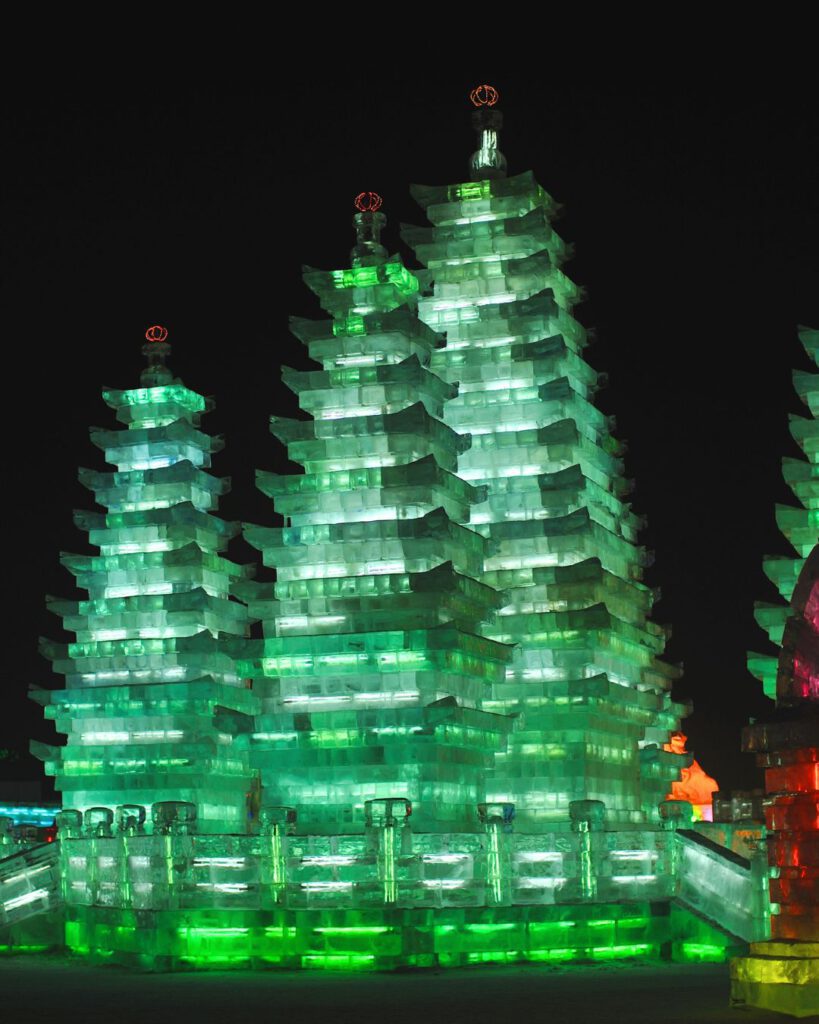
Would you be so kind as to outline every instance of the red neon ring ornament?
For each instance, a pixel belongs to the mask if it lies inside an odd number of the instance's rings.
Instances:
[[[153,325],[146,330],[145,337],[149,342],[161,343],[166,341],[168,335],[168,331],[165,327],[158,325]]]
[[[498,90],[492,86],[487,84],[481,84],[474,88],[469,95],[470,100],[475,107],[488,106],[493,106],[498,102],[499,96]]]
[[[369,191],[367,192],[362,192],[355,198],[354,203],[355,207],[361,212],[375,212],[382,206],[383,200],[381,196],[375,192]]]

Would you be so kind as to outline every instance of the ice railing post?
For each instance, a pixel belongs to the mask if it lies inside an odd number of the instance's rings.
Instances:
[[[658,811],[662,828],[667,831],[676,832],[678,828],[685,827],[690,824],[692,816],[692,809],[690,803],[680,800],[669,799],[658,803]],[[679,847],[677,837],[672,835],[670,846],[670,868],[673,881],[673,892],[677,892],[679,888]]]
[[[768,858],[768,845],[766,835],[758,838],[746,837],[745,842],[751,864],[751,871],[753,883],[753,901],[751,909],[755,920],[759,921],[759,941],[770,939],[771,929],[771,912],[770,879],[778,876],[778,869],[769,867]]]
[[[100,881],[99,875],[100,869],[100,852],[99,840],[110,839],[112,835],[113,811],[107,807],[98,806],[89,808],[85,811],[83,819],[84,833],[88,840],[87,881],[89,895],[91,904],[99,903]]]
[[[384,903],[395,903],[397,899],[397,858],[409,836],[409,820],[412,810],[411,802],[404,798],[385,798],[365,801],[365,831],[369,846],[375,850],[379,881],[383,887]]]
[[[262,848],[262,879],[269,887],[274,903],[280,903],[285,899],[287,882],[286,863],[286,837],[295,834],[297,812],[295,808],[277,805],[264,805],[259,810],[259,825],[260,835],[264,840]]]
[[[146,810],[143,805],[119,805],[116,809],[116,829],[119,841],[119,886],[121,903],[123,907],[130,907],[132,903],[132,889],[130,865],[130,841],[132,837],[145,835]]]
[[[595,866],[592,832],[603,832],[605,821],[605,803],[597,800],[578,800],[569,802],[569,811],[572,829],[578,835],[579,853],[579,895],[581,899],[593,900],[597,894],[597,874]]]
[[[188,859],[180,844],[182,838],[196,833],[197,808],[195,804],[182,801],[161,801],[151,805],[151,814],[154,835],[161,837],[168,905],[169,909],[179,905],[179,887],[177,883],[177,876],[181,881],[187,873]]]
[[[68,874],[69,860],[70,840],[79,838],[82,834],[82,811],[71,809],[67,809],[57,812],[55,818],[58,838],[60,842],[59,863],[61,897],[65,903],[69,903],[70,887]]]
[[[506,837],[512,832],[516,806],[512,803],[484,803],[478,805],[478,815],[486,829],[487,839],[486,876],[488,904],[497,905],[507,905],[511,903],[512,882],[509,849],[509,844]]]

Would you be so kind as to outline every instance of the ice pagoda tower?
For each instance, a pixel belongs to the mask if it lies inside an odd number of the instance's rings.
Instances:
[[[137,389],[102,391],[124,430],[91,429],[91,439],[115,468],[112,473],[80,469],[80,481],[92,491],[105,512],[76,512],[75,521],[99,554],[62,556],[62,562],[89,596],[81,601],[50,600],[50,607],[77,638],[66,646],[43,640],[43,651],[66,681],[63,691],[37,690],[33,695],[68,740],[63,748],[32,744],[62,795],[64,807],[84,812],[86,825],[106,827],[106,807],[135,820],[151,816],[151,805],[159,805],[154,815],[196,817],[201,832],[245,832],[250,775],[247,746],[256,701],[225,648],[226,637],[244,637],[248,631],[248,609],[234,598],[235,585],[249,573],[222,554],[239,525],[225,523],[213,513],[230,483],[206,472],[223,441],[198,430],[199,419],[210,402],[173,377],[165,362],[170,352],[165,328],[149,328],[144,350],[149,362]]]
[[[419,300],[419,316],[435,332],[446,332],[446,346],[434,351],[430,367],[440,378],[459,385],[458,395],[444,405],[444,423],[473,442],[458,455],[458,474],[486,496],[473,509],[472,524],[490,542],[481,581],[505,594],[503,608],[487,635],[516,649],[513,660],[487,707],[518,716],[518,726],[488,785],[489,797],[517,805],[516,828],[536,830],[567,818],[570,800],[593,799],[605,802],[607,819],[612,825],[652,821],[684,758],[660,749],[685,709],[669,698],[675,672],[660,660],[666,632],[649,620],[655,594],[640,580],[648,557],[638,541],[639,522],[627,502],[621,446],[612,435],[612,422],[593,405],[600,377],[583,358],[587,334],[571,313],[579,291],[561,270],[567,247],[551,226],[557,205],[528,172],[507,178],[505,159],[497,146],[501,121],[496,90],[485,84],[471,93],[479,148],[470,161],[471,181],[441,187],[413,186],[412,192],[433,225],[429,228],[405,227],[403,236],[425,266],[432,293]]]
[[[385,222],[376,193],[361,193],[353,223],[358,234],[350,268],[330,271],[305,268],[304,280],[332,318],[316,322],[293,318],[292,329],[321,368],[306,373],[284,368],[283,378],[310,419],[271,418],[271,430],[305,472],[286,476],[260,471],[257,482],[284,520],[283,528],[246,527],[245,535],[277,572],[276,584],[248,586],[251,612],[263,620],[264,638],[245,667],[263,704],[252,747],[254,762],[261,770],[264,803],[294,807],[300,832],[331,833],[362,830],[369,801],[391,800],[412,811],[413,829],[430,832],[476,830],[486,774],[511,725],[507,717],[482,710],[492,684],[501,681],[511,650],[502,642],[479,635],[481,624],[501,602],[495,590],[479,580],[487,553],[487,540],[469,526],[473,507],[486,499],[485,490],[455,476],[458,457],[469,448],[469,438],[443,421],[444,410],[459,390],[429,370],[437,336],[416,317],[419,282],[397,256],[388,256],[378,237]]]
[[[805,371],[793,371],[794,389],[809,410],[809,417],[794,415],[790,416],[790,432],[806,458],[785,457],[782,462],[783,476],[799,503],[795,506],[776,505],[776,518],[779,528],[795,552],[795,557],[776,555],[766,557],[763,564],[764,571],[779,592],[781,603],[756,602],[755,607],[756,620],[777,648],[781,648],[784,629],[794,588],[807,556],[819,537],[819,430],[819,374]],[[778,654],[748,653],[748,669],[762,682],[766,696],[776,700],[776,686]],[[812,362],[819,366],[819,330],[799,327],[799,338]]]

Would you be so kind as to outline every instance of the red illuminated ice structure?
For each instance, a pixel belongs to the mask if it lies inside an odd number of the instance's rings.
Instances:
[[[743,749],[756,754],[758,764],[765,768],[767,841],[772,905],[771,941],[752,943],[750,955],[732,961],[732,1002],[767,1008],[801,1017],[819,1014],[819,544],[813,548],[799,576],[791,602],[791,613],[786,623],[776,679],[776,715],[771,721],[747,727],[743,736]]]

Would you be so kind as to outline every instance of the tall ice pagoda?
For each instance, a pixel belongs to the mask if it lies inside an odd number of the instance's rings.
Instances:
[[[405,228],[403,236],[426,267],[432,293],[419,301],[419,316],[432,330],[446,333],[446,345],[434,352],[430,368],[444,380],[459,384],[458,394],[444,407],[444,422],[473,442],[458,458],[458,474],[486,495],[473,509],[472,524],[491,544],[481,580],[504,594],[503,606],[487,635],[514,648],[514,657],[487,708],[518,716],[518,725],[487,786],[490,798],[516,804],[516,827],[532,830],[567,818],[570,800],[593,799],[605,802],[608,822],[624,824],[657,821],[657,807],[685,760],[661,749],[686,709],[670,700],[674,671],[659,659],[667,636],[649,618],[655,594],[640,580],[648,558],[638,542],[639,521],[627,503],[620,444],[612,436],[612,422],[593,405],[600,377],[583,358],[587,334],[571,313],[579,291],[561,270],[567,247],[551,226],[557,205],[528,172],[509,177],[497,140],[502,121],[495,89],[485,84],[471,93],[479,146],[471,160],[471,181],[438,187],[414,186],[412,192],[432,223],[432,228]]]

